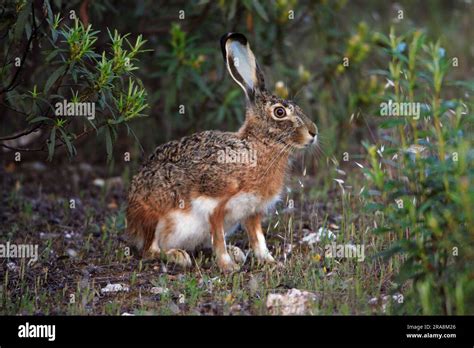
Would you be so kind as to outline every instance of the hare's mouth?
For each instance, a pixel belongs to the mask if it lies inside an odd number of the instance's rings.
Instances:
[[[309,131],[304,131],[305,134],[300,137],[302,137],[302,141],[298,143],[298,147],[301,148],[305,148],[313,146],[317,144],[318,140],[318,134],[316,133],[312,133]]]

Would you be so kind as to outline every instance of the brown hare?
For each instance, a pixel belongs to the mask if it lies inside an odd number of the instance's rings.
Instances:
[[[265,88],[263,75],[245,36],[239,33],[228,33],[221,38],[221,47],[229,74],[244,91],[246,96],[246,120],[237,132],[205,131],[160,145],[144,164],[132,181],[128,199],[127,218],[127,229],[135,244],[146,255],[164,255],[170,261],[186,266],[191,266],[191,260],[186,251],[191,251],[198,247],[212,247],[219,268],[224,272],[238,271],[242,255],[234,249],[229,253],[225,238],[227,233],[240,223],[245,227],[254,256],[261,262],[275,262],[267,247],[261,225],[262,216],[276,203],[283,188],[290,155],[293,151],[317,143],[318,128],[294,102],[271,95]]]

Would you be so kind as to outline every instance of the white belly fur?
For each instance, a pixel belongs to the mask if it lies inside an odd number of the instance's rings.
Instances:
[[[201,246],[207,247],[211,247],[209,216],[210,216],[219,203],[218,199],[206,197],[198,197],[191,202],[191,209],[187,211],[174,211],[171,215],[173,222],[174,230],[168,237],[165,244],[160,238],[160,234],[164,227],[162,223],[158,223],[155,233],[155,239],[153,243],[153,247],[165,250],[176,248],[191,251]],[[279,194],[268,200],[264,200],[260,197],[252,193],[239,193],[233,197],[227,202],[226,207],[227,212],[224,222],[225,233],[228,235],[236,230],[240,222],[247,217],[258,212],[265,212],[276,204],[279,198]]]

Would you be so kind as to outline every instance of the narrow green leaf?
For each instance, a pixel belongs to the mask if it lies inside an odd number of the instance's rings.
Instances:
[[[48,150],[48,155],[47,160],[50,161],[52,160],[54,154],[55,148],[55,141],[56,131],[56,127],[53,127],[51,131],[49,140],[47,144]]]
[[[112,158],[112,150],[113,146],[111,132],[109,126],[105,126],[106,147],[107,157],[107,161],[109,162]]]
[[[26,23],[28,19],[31,9],[31,1],[27,1],[26,3],[20,12],[16,23],[15,25],[15,29],[13,35],[13,40],[15,41],[19,40],[26,26]]]
[[[52,119],[43,116],[39,116],[34,118],[29,122],[32,123],[36,123],[42,121],[49,121]]]
[[[58,128],[61,134],[61,138],[63,139],[66,144],[68,151],[69,156],[72,157],[75,155],[75,148],[71,142],[68,135],[62,128]]]
[[[260,2],[258,1],[260,0],[253,0],[253,5],[256,11],[262,19],[264,19],[267,23],[269,20],[268,16],[264,8]]]
[[[51,74],[47,81],[45,85],[44,92],[44,94],[47,94],[52,86],[58,79],[66,70],[66,66],[63,65]]]

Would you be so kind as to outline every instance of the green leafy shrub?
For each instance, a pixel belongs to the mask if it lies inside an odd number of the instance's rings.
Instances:
[[[133,44],[128,40],[129,34],[121,35],[115,30],[113,34],[109,32],[109,49],[98,52],[95,46],[101,33],[93,30],[91,25],[84,25],[74,16],[66,20],[58,14],[54,15],[48,1],[44,1],[44,12],[38,14],[32,1],[24,1],[8,8],[13,18],[6,29],[6,45],[2,45],[3,61],[11,63],[4,65],[0,71],[2,83],[0,88],[7,106],[17,114],[24,116],[27,128],[19,134],[27,134],[41,129],[43,145],[37,148],[25,148],[3,144],[3,146],[20,151],[35,151],[47,149],[49,161],[53,158],[55,151],[58,147],[65,146],[69,155],[73,157],[76,153],[75,142],[80,138],[94,132],[105,139],[107,156],[111,160],[113,143],[116,139],[118,126],[122,125],[131,131],[127,123],[137,117],[144,116],[144,112],[148,106],[146,93],[139,79],[132,74],[137,68],[137,56],[144,51],[143,47],[146,41],[139,34]],[[24,66],[29,64],[33,44],[40,48],[41,59],[36,61],[42,68],[35,71],[34,85],[20,84],[19,80]],[[58,113],[58,109],[64,102],[91,106],[90,114],[86,117],[67,117],[79,115]],[[9,48],[20,42],[24,52],[11,50]],[[16,135],[1,139],[6,140],[14,139]],[[22,54],[15,66],[15,58]]]
[[[388,37],[383,37],[390,60],[389,69],[383,73],[387,78],[388,84],[382,102],[390,100],[394,103],[420,103],[420,117],[394,117],[382,118],[380,125],[383,130],[380,144],[375,145],[366,144],[370,168],[364,171],[374,189],[365,193],[368,210],[382,212],[383,217],[375,230],[377,234],[388,234],[392,243],[391,248],[382,254],[386,257],[401,256],[403,262],[398,274],[398,285],[412,284],[405,304],[424,314],[463,314],[472,313],[474,306],[474,159],[472,136],[469,132],[473,122],[472,107],[460,99],[450,98],[444,96],[459,93],[459,86],[469,88],[469,83],[447,80],[447,74],[452,61],[439,43],[426,43],[424,34],[416,31],[404,36],[396,36],[393,29]]]

